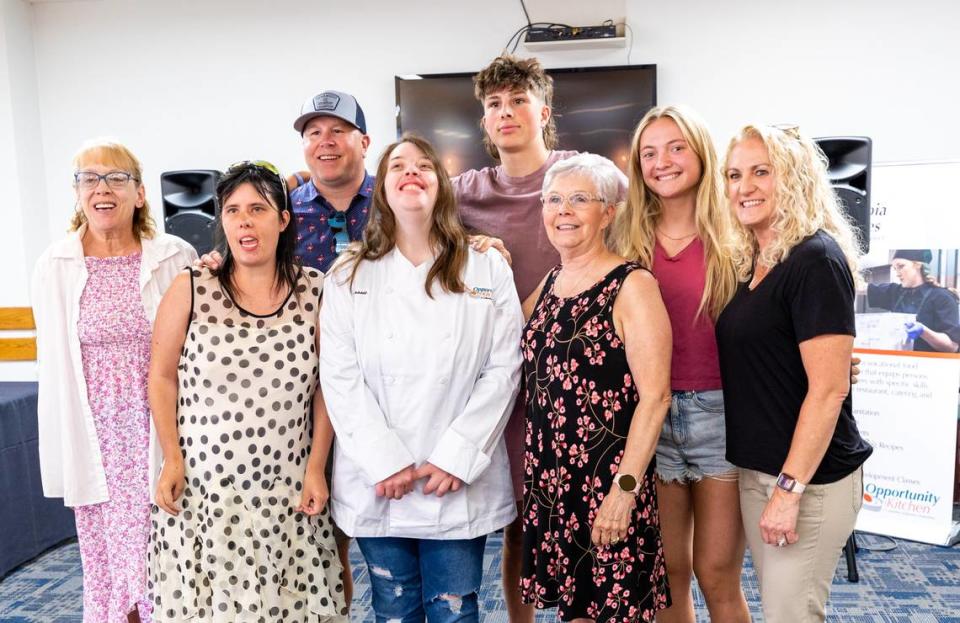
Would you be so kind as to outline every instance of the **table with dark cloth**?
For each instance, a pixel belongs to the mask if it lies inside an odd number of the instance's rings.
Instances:
[[[0,382],[0,578],[19,565],[33,558],[52,546],[76,535],[73,512],[64,506],[62,499],[43,498],[38,455],[37,384],[29,382]]]

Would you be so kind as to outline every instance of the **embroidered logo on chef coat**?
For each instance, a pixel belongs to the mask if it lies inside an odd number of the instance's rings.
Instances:
[[[474,287],[467,290],[467,292],[471,297],[476,298],[490,300],[494,300],[494,293],[493,289],[489,288]]]

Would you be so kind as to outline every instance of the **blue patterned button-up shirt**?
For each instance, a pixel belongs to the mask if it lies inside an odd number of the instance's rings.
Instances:
[[[334,234],[327,221],[337,211],[320,193],[309,179],[290,193],[290,200],[293,213],[296,220],[297,238],[296,259],[304,266],[315,268],[325,273],[336,258]],[[363,181],[356,195],[352,200],[346,212],[347,231],[351,240],[360,240],[367,221],[374,184],[374,178],[366,172]]]

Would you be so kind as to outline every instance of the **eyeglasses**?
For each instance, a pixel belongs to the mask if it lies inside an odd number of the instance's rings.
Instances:
[[[347,226],[346,217],[344,212],[336,211],[332,216],[328,218],[328,223],[334,235],[335,243],[335,253],[338,255],[347,249],[351,242]]]
[[[258,168],[266,171],[274,175],[279,179],[283,192],[284,200],[284,204],[281,209],[286,211],[289,207],[288,191],[285,178],[277,167],[268,161],[262,160],[246,160],[234,163],[227,168],[227,172],[244,168]]]
[[[559,193],[550,193],[541,197],[543,209],[549,211],[558,211],[565,201],[573,210],[581,210],[585,208],[593,202],[603,201],[602,197],[582,192],[575,192],[566,197]]]
[[[79,171],[74,174],[75,184],[80,188],[87,190],[97,187],[102,179],[111,189],[121,189],[131,180],[139,182],[140,180],[129,173],[121,171],[114,171],[101,175],[93,172],[85,171]]]

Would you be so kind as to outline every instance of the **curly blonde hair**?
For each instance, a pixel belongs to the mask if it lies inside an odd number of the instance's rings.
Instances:
[[[88,141],[80,149],[74,157],[73,161],[75,173],[87,165],[94,163],[110,166],[120,171],[125,171],[134,177],[138,186],[142,186],[143,173],[141,164],[134,154],[125,146],[112,139],[99,138]],[[148,201],[144,198],[143,205],[138,207],[134,210],[132,227],[133,233],[137,240],[146,239],[152,239],[156,234],[156,225],[151,215]],[[87,220],[85,215],[78,205],[71,219],[69,231],[77,231]]]
[[[826,156],[813,140],[800,134],[796,128],[781,129],[773,126],[746,125],[731,139],[726,153],[724,171],[727,170],[732,150],[741,142],[752,139],[760,140],[766,148],[774,176],[774,208],[770,227],[775,235],[771,244],[761,251],[754,234],[733,218],[734,230],[740,239],[739,251],[736,255],[739,278],[743,281],[749,279],[756,263],[771,267],[785,260],[796,245],[819,230],[826,232],[838,244],[857,283],[861,281],[859,266],[860,245],[856,232],[849,219],[843,212],[828,177]]]
[[[659,196],[645,184],[640,163],[640,143],[643,132],[654,122],[663,118],[671,119],[678,127],[686,142],[700,160],[702,173],[697,189],[695,218],[697,233],[704,247],[706,270],[705,286],[697,314],[707,313],[714,321],[733,295],[737,286],[737,273],[733,255],[731,219],[725,205],[721,171],[718,165],[716,151],[707,126],[694,111],[684,106],[672,105],[652,108],[642,119],[633,134],[629,168],[629,185],[626,204],[618,211],[617,220],[612,230],[614,237],[614,247],[621,256],[637,260],[646,267],[652,266],[656,236],[656,229],[662,217],[662,204]]]

